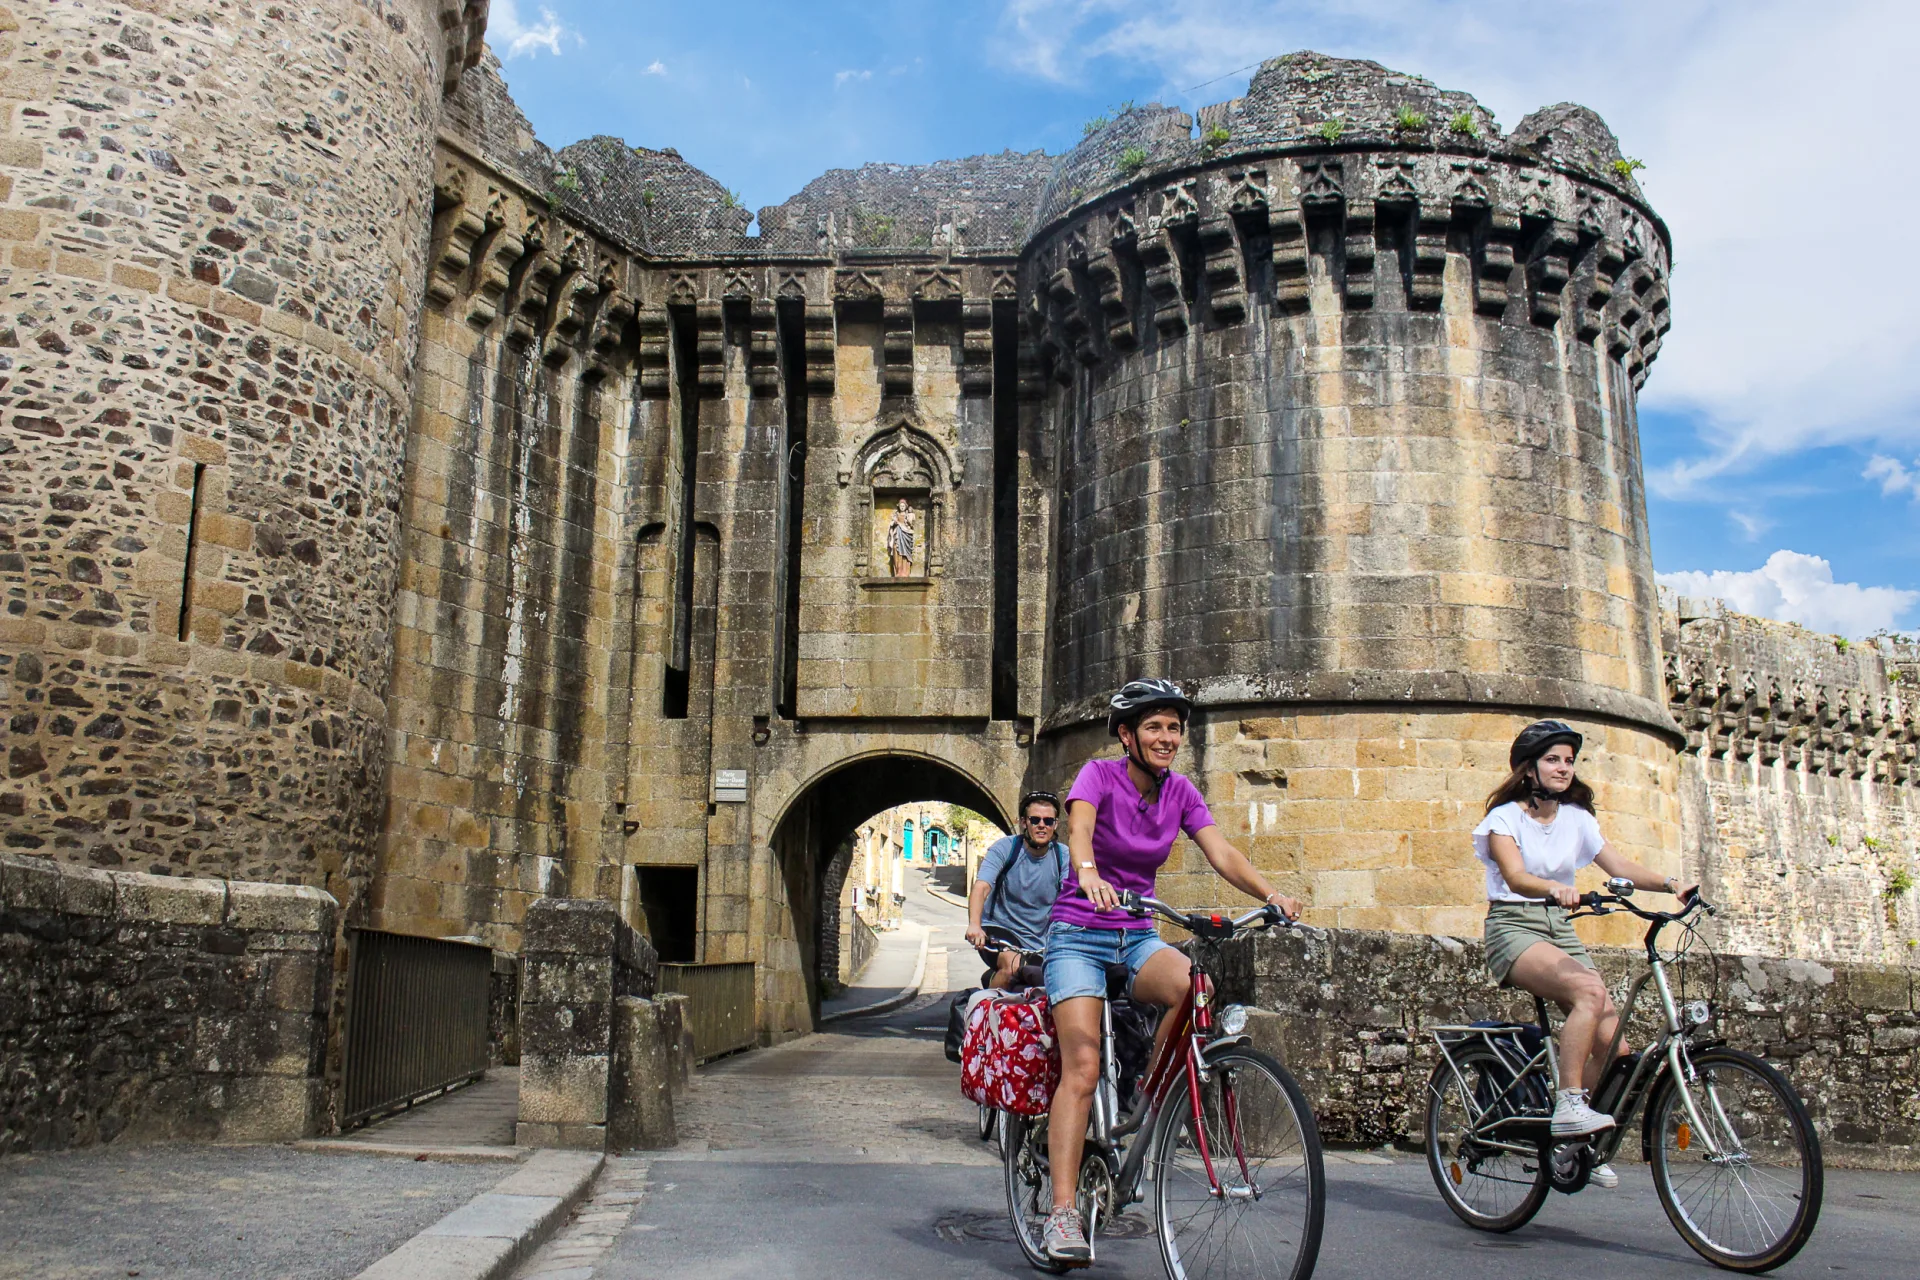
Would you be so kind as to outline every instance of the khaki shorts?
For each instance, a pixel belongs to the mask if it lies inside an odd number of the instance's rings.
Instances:
[[[1526,950],[1539,941],[1549,942],[1587,968],[1596,968],[1569,921],[1563,908],[1546,904],[1502,902],[1491,902],[1485,922],[1484,947],[1486,962],[1494,977],[1504,986],[1514,964]]]

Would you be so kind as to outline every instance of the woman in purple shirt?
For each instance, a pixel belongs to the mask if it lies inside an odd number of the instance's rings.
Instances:
[[[1098,1076],[1106,965],[1124,963],[1132,974],[1131,999],[1167,1008],[1179,1002],[1189,987],[1189,965],[1185,956],[1161,940],[1149,919],[1118,913],[1118,894],[1127,890],[1152,896],[1157,869],[1166,861],[1180,830],[1194,840],[1213,868],[1233,886],[1297,918],[1301,904],[1275,891],[1245,855],[1224,838],[1194,784],[1170,770],[1193,705],[1178,686],[1164,680],[1128,682],[1109,702],[1108,728],[1124,748],[1124,760],[1092,760],[1080,772],[1067,798],[1072,864],[1068,886],[1055,901],[1047,940],[1045,980],[1062,1058],[1062,1077],[1051,1105],[1048,1140],[1054,1207],[1043,1233],[1044,1247],[1056,1262],[1085,1265],[1092,1254],[1074,1199],[1092,1093]],[[1163,1018],[1155,1053],[1172,1023]]]

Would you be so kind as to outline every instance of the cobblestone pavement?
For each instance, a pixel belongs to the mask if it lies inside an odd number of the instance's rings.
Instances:
[[[634,1157],[608,1158],[587,1201],[578,1208],[570,1222],[513,1273],[514,1280],[590,1280],[596,1264],[607,1253],[644,1199],[649,1184],[650,1159]]]
[[[0,1280],[117,1280],[136,1275],[145,1280],[339,1280],[352,1275],[503,1177],[500,1166],[304,1153],[280,1146],[147,1145],[109,1146],[0,1160]]]

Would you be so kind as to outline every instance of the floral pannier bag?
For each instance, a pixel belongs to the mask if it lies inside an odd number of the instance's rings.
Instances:
[[[1050,1007],[1043,989],[1035,988],[1022,994],[984,993],[968,1014],[962,1052],[961,1090],[969,1101],[1026,1116],[1037,1116],[1047,1112],[1061,1075],[1060,1059]]]

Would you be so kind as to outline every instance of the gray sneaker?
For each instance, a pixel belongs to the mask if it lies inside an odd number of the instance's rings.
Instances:
[[[1072,1266],[1089,1265],[1093,1259],[1093,1250],[1085,1235],[1082,1217],[1076,1207],[1056,1208],[1048,1218],[1042,1233],[1042,1245],[1046,1254],[1051,1260]]]

